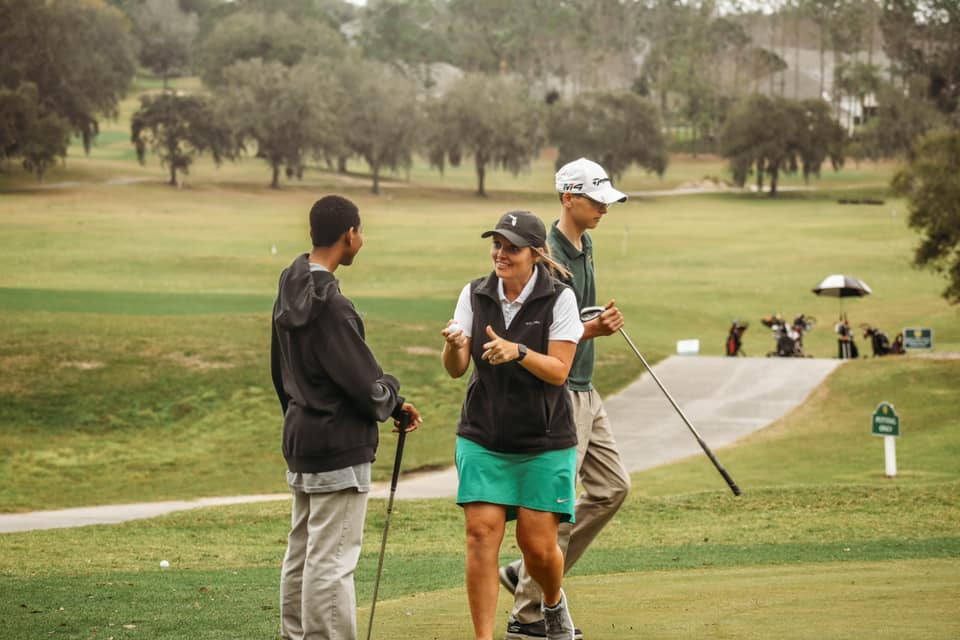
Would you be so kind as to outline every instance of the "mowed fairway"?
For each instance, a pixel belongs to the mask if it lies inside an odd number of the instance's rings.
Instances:
[[[137,167],[119,127],[89,159],[73,157],[41,187],[12,168],[0,180],[0,511],[284,491],[279,408],[268,377],[269,314],[278,273],[306,244],[308,207],[323,193],[342,192],[361,205],[366,245],[355,266],[337,272],[365,319],[371,346],[427,419],[405,448],[405,470],[448,466],[465,380],[449,381],[439,365],[440,334],[464,282],[489,270],[488,243],[478,237],[506,210],[525,207],[550,220],[558,214],[549,153],[518,179],[494,171],[488,199],[475,198],[470,164],[440,176],[420,164],[385,184],[385,196],[371,197],[365,177],[313,172],[276,193],[266,188],[267,168],[253,159],[217,170],[201,161],[182,190],[166,187],[160,166]],[[953,638],[960,635],[960,416],[960,360],[913,357],[852,362],[839,369],[800,409],[719,455],[745,492],[734,500],[703,456],[634,475],[634,490],[625,508],[578,566],[568,583],[577,623],[596,638]],[[617,298],[633,338],[651,361],[674,352],[676,339],[699,338],[705,354],[720,354],[731,319],[750,320],[744,346],[749,355],[763,355],[774,343],[758,319],[770,313],[815,315],[819,325],[804,339],[808,354],[834,356],[838,300],[817,298],[809,290],[830,273],[853,273],[873,287],[874,296],[843,302],[853,325],[868,321],[893,334],[904,326],[932,327],[937,353],[960,352],[960,314],[938,297],[944,281],[908,266],[916,235],[906,227],[904,202],[888,199],[883,206],[839,205],[838,197],[884,194],[891,167],[866,165],[823,177],[819,191],[784,193],[779,199],[739,194],[639,197],[614,208],[594,235],[602,298]],[[4,638],[276,638],[278,569],[285,542],[286,502],[195,511],[114,526],[3,535],[0,547],[0,622]],[[393,519],[375,638],[469,638],[470,624],[462,582],[462,515],[448,500],[401,502]],[[894,402],[902,418],[898,479],[883,478],[882,440],[869,436],[869,416],[880,400]],[[638,364],[619,339],[600,343],[599,390],[611,394],[639,375]],[[385,504],[372,501],[358,580],[361,628],[365,629]],[[715,159],[674,163],[662,182],[637,171],[617,185],[638,191],[667,188],[723,170]],[[385,431],[375,474],[386,479],[393,456],[393,438]],[[518,553],[510,533],[503,557]]]
[[[277,433],[280,413],[268,376],[269,313],[279,272],[307,243],[306,213],[317,196],[335,189],[356,198],[364,215],[366,246],[355,266],[337,273],[366,320],[373,349],[426,415],[421,442],[406,454],[409,469],[448,465],[452,457],[453,427],[466,380],[448,380],[439,365],[440,330],[452,313],[458,291],[467,280],[489,270],[488,243],[478,237],[506,210],[526,207],[549,219],[558,213],[552,193],[496,192],[486,200],[465,191],[407,184],[374,199],[361,187],[330,184],[335,178],[321,173],[314,184],[273,192],[255,184],[232,186],[200,182],[182,191],[154,183],[85,186],[5,193],[0,218],[0,311],[4,325],[0,420],[0,509],[17,510],[212,495],[282,491]],[[729,323],[735,316],[752,322],[743,346],[750,355],[763,355],[774,343],[758,320],[767,313],[814,314],[821,322],[805,339],[807,353],[829,358],[836,349],[833,328],[839,301],[809,292],[829,272],[853,273],[870,283],[876,294],[844,303],[853,323],[872,322],[892,333],[904,326],[933,327],[938,351],[960,351],[959,315],[938,296],[941,281],[908,265],[914,234],[905,228],[902,202],[892,201],[883,207],[838,205],[835,194],[816,192],[782,197],[731,195],[636,198],[613,209],[595,235],[602,298],[616,298],[626,314],[631,335],[652,361],[672,352],[678,339],[699,337],[705,354],[720,354]],[[601,343],[598,386],[603,394],[618,390],[639,373],[636,361],[618,340]],[[391,457],[388,446],[375,467],[379,478],[385,477]],[[535,169],[549,190],[551,164],[544,159]],[[63,492],[56,481],[65,478],[74,490]]]

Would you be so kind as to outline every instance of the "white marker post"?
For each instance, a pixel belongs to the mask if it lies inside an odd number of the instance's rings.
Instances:
[[[885,472],[886,476],[892,478],[896,476],[897,471],[895,437],[893,436],[884,436],[885,468]]]
[[[897,472],[895,439],[900,436],[899,419],[892,404],[887,402],[880,402],[872,417],[872,435],[884,436],[885,472],[886,476],[891,478],[895,477]]]

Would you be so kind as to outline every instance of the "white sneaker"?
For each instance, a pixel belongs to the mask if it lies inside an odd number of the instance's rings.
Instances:
[[[541,602],[541,609],[544,615],[544,619],[546,635],[546,640],[575,640],[575,628],[567,605],[567,601],[564,593],[561,589],[561,597],[559,602],[553,607],[548,607]]]

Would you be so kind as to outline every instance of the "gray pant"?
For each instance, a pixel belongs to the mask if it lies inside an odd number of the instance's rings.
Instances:
[[[294,490],[291,524],[287,550],[283,561],[281,579],[281,632],[283,640],[356,640],[356,595],[354,585],[354,573],[360,554],[368,493],[348,489],[343,491],[310,494]]]
[[[575,509],[575,525],[560,524],[558,542],[565,556],[564,574],[574,565],[597,535],[616,513],[625,499],[630,486],[630,478],[621,460],[605,409],[597,391],[570,391],[577,431],[577,475],[583,490],[578,497]],[[542,595],[537,584],[523,568],[522,561],[514,561],[519,577],[512,616],[521,623],[530,623],[543,619],[540,607]]]

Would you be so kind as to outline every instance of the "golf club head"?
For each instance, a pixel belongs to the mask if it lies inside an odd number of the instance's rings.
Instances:
[[[595,319],[601,315],[605,309],[603,306],[589,306],[584,308],[580,312],[580,320],[584,323]]]

